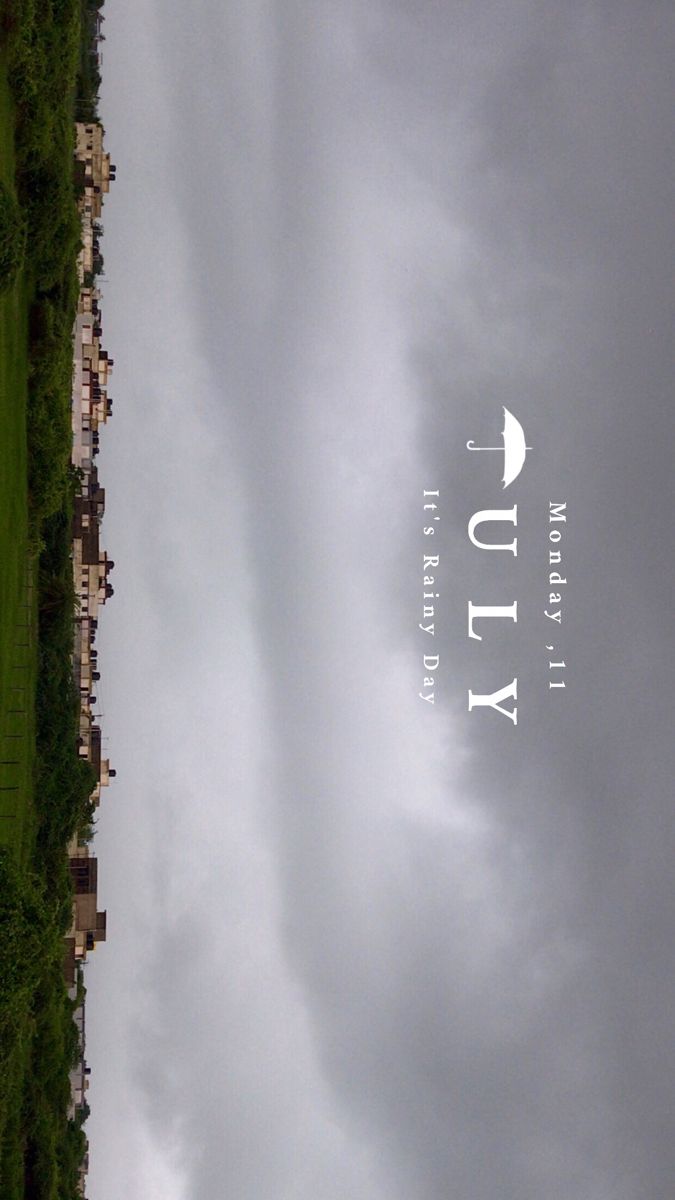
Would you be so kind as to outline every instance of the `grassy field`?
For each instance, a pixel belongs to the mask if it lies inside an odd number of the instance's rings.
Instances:
[[[69,838],[91,818],[87,803],[94,783],[92,768],[78,756],[76,746],[77,702],[71,667],[74,601],[70,544],[72,489],[69,464],[72,355],[71,335],[77,298],[76,257],[80,234],[73,175],[73,103],[79,58],[82,0],[0,0],[0,24],[7,36],[0,47],[0,183],[18,202],[28,230],[25,262],[9,288],[0,292],[0,1198],[7,1200],[75,1200],[85,1137],[78,1121],[68,1120],[69,1073],[78,1040],[63,976],[63,937],[70,920],[72,892],[65,849]]]
[[[34,836],[32,800],[35,752],[34,703],[36,680],[36,602],[28,509],[27,478],[28,284],[22,271],[11,289],[0,296],[0,847],[8,847],[20,872],[28,869]],[[8,989],[7,1011],[1,1014],[3,1086],[0,1090],[0,1130],[7,1130],[7,1145],[12,1144],[11,1128],[21,1110],[23,1084],[30,1051],[30,1027],[25,1013],[27,994],[16,987]],[[15,186],[14,115],[7,79],[6,54],[0,54],[0,179],[13,193]],[[20,901],[12,877],[3,879],[4,922],[12,929],[21,924],[15,918]],[[3,1178],[3,1194],[12,1194],[7,1180]]]
[[[32,839],[31,825],[34,747],[34,705],[36,658],[36,599],[28,513],[26,412],[28,371],[28,285],[22,271],[10,291],[0,294],[0,845],[10,845],[24,863],[27,859]],[[0,56],[0,180],[14,190],[14,118],[7,80],[7,66],[4,56]]]

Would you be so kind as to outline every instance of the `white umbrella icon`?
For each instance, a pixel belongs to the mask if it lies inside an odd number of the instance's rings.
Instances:
[[[475,451],[484,450],[504,452],[504,462],[503,485],[504,489],[518,477],[526,457],[526,452],[533,448],[526,445],[524,432],[521,424],[505,406],[504,409],[503,447],[484,447],[476,446],[472,440],[467,442],[467,449]]]

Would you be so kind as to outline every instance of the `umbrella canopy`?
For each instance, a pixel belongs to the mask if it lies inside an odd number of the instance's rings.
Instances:
[[[527,450],[532,449],[526,445],[524,432],[521,424],[505,406],[504,409],[503,447],[478,447],[471,441],[467,442],[467,448],[474,451],[481,450],[499,451],[504,453],[504,469],[502,478],[504,489],[518,477],[525,460]]]

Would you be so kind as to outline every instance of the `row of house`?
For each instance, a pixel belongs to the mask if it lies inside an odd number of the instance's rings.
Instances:
[[[77,605],[72,669],[79,696],[78,753],[93,766],[96,781],[90,799],[94,809],[99,804],[102,791],[116,774],[103,750],[102,730],[97,718],[97,687],[100,677],[96,639],[100,610],[113,593],[111,578],[114,563],[101,544],[101,529],[105,508],[105,490],[100,484],[96,460],[100,446],[100,433],[112,415],[112,400],[108,392],[114,362],[102,345],[101,294],[95,283],[100,267],[101,206],[116,172],[103,146],[103,129],[97,122],[76,123],[76,166],[80,188],[79,204],[82,228],[82,246],[78,257],[79,297],[73,336],[72,441],[72,465],[77,471],[79,483],[75,498],[72,537],[72,564]],[[67,848],[74,895],[71,926],[65,940],[65,978],[71,998],[76,1002],[75,1017],[79,1035],[78,1058],[70,1073],[71,1098],[69,1117],[86,1116],[90,1068],[86,1065],[85,1002],[80,973],[89,953],[106,938],[107,914],[98,908],[98,861],[91,851],[90,841],[76,834]],[[79,1189],[83,1196],[89,1154],[83,1160]]]

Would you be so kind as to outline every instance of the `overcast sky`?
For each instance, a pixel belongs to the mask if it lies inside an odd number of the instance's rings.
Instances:
[[[102,440],[106,548],[115,560],[115,595],[101,617],[99,708],[117,779],[102,801],[96,846],[110,938],[87,965],[91,1200],[637,1200],[665,1200],[675,1177],[673,686],[673,215],[675,200],[672,74],[675,16],[670,2],[349,3],[106,0],[102,114],[118,178],[105,207],[104,341],[114,357],[114,417]],[[468,453],[466,440],[494,446],[505,404],[522,422],[530,447],[520,479],[502,491],[500,455]],[[517,504],[516,555],[476,550],[466,536],[471,513]],[[549,501],[564,502],[562,624],[548,620]],[[518,721],[467,706],[467,692],[489,693],[518,677]],[[439,554],[434,641],[422,631],[423,552]],[[518,619],[477,622],[482,642],[467,638],[467,604],[518,605]],[[433,705],[421,700],[423,653],[439,653]],[[435,535],[424,537],[423,489],[441,491]],[[565,659],[565,689],[548,690],[548,660]]]

